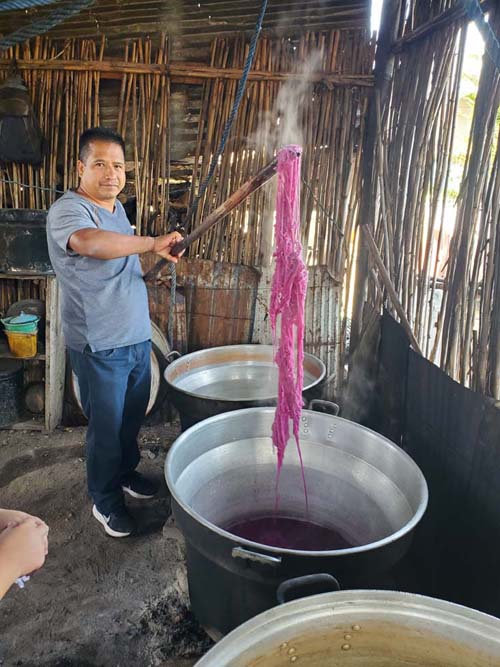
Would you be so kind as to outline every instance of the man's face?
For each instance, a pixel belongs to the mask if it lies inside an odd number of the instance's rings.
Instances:
[[[80,179],[80,185],[85,192],[96,200],[105,201],[114,200],[124,187],[126,179],[125,170],[125,159],[121,146],[113,142],[94,140],[87,146],[87,154],[83,163],[79,160],[77,166]]]

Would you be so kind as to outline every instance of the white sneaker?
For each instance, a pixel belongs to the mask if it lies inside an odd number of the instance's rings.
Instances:
[[[100,512],[94,504],[92,511],[93,515],[103,526],[106,533],[113,537],[125,537],[130,535],[134,528],[134,523],[132,519],[125,508],[112,512],[107,515]]]

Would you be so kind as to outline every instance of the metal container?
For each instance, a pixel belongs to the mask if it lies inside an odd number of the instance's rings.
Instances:
[[[52,274],[53,270],[49,256],[46,235],[46,218],[47,212],[42,210],[20,209],[0,209],[0,273],[21,274]]]
[[[164,401],[166,396],[166,387],[163,378],[163,373],[170,358],[175,357],[179,354],[170,350],[170,346],[165,336],[159,327],[153,322],[151,322],[152,332],[151,343],[152,341],[151,356],[151,383],[149,400],[146,410],[146,416],[156,411]],[[78,419],[86,420],[82,404],[78,379],[72,368],[69,378],[69,388],[71,404],[75,407]]]
[[[38,323],[40,318],[36,315],[21,312],[19,315],[4,318],[0,320],[4,326],[5,330],[20,333],[36,333],[38,328]]]
[[[164,376],[168,386],[170,399],[179,412],[183,430],[209,417],[226,412],[245,408],[276,405],[278,389],[278,370],[274,360],[274,346],[264,345],[232,345],[206,349],[182,356],[167,367]],[[306,401],[319,397],[320,389],[326,374],[326,367],[320,359],[311,354],[305,354],[303,366],[304,372],[304,387],[303,394]]]
[[[38,299],[24,299],[13,303],[8,308],[7,313],[7,317],[12,317],[18,315],[22,312],[35,315],[39,318],[38,325],[38,336],[41,341],[45,341],[45,321],[46,315],[45,302]]]
[[[406,667],[410,665],[424,667],[498,667],[500,663],[500,620],[477,611],[447,602],[418,595],[389,591],[375,591],[355,590],[319,595],[292,602],[266,612],[239,627],[215,646],[197,663],[195,667],[290,667],[295,664],[299,667]]]
[[[428,497],[427,485],[421,471],[409,456],[393,443],[373,431],[344,419],[306,410],[301,414],[300,441],[309,493],[309,521],[335,529],[349,536],[354,547],[329,551],[308,551],[276,548],[237,537],[224,528],[238,521],[272,514],[275,508],[276,460],[270,436],[275,410],[271,408],[251,408],[215,416],[190,428],[176,440],[169,453],[165,466],[166,480],[171,493],[174,516],[186,540],[188,575],[192,608],[201,624],[223,634],[250,618],[275,605],[277,587],[291,578],[328,573],[335,576],[344,588],[360,588],[365,577],[388,570],[404,555],[411,541],[411,534],[426,509]],[[280,516],[304,519],[306,512],[299,460],[295,445],[292,441],[288,445],[279,484]],[[312,591],[322,593],[321,578],[313,578]]]

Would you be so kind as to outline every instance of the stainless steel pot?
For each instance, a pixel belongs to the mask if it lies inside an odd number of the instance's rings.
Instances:
[[[221,413],[244,408],[276,405],[278,384],[278,370],[274,360],[274,351],[272,346],[264,345],[233,345],[206,349],[182,356],[167,367],[164,373],[171,401],[179,411],[183,430],[204,419]],[[307,353],[304,358],[304,389],[303,394],[306,401],[319,397],[319,390],[326,374],[326,368],[322,361],[313,355]]]
[[[252,408],[215,416],[190,428],[177,439],[167,457],[165,472],[176,520],[186,539],[188,572],[192,608],[201,623],[223,633],[275,604],[277,587],[286,579],[325,572],[335,575],[345,587],[359,587],[360,575],[389,569],[407,550],[412,532],[426,509],[428,497],[427,486],[422,474],[411,458],[393,443],[374,432],[350,421],[317,412],[302,411],[300,439],[309,494],[309,520],[347,534],[355,547],[329,551],[313,551],[286,549],[268,546],[231,535],[225,527],[240,520],[273,514],[275,505],[276,458],[270,436],[274,408]],[[294,442],[289,442],[280,479],[280,515],[292,518],[306,518],[299,460]]]
[[[300,667],[402,667],[498,667],[500,663],[500,620],[473,610],[443,601],[416,595],[390,591],[374,591],[357,590],[319,595],[292,602],[266,612],[249,621],[232,632],[214,647],[197,663],[195,667],[291,667],[295,664]]]

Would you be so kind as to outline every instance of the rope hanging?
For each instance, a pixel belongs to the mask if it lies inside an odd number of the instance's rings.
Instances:
[[[267,0],[263,0],[255,29],[250,46],[249,51],[244,67],[241,79],[239,81],[235,100],[229,116],[226,122],[220,143],[218,148],[212,159],[207,176],[201,185],[195,200],[187,216],[186,225],[188,226],[192,218],[196,213],[201,198],[214,174],[218,161],[224,150],[232,125],[241,102],[246,85],[247,79],[252,65],[258,40],[267,6]]]
[[[71,0],[73,1],[57,8],[47,16],[24,27],[0,39],[0,51],[2,51],[29,40],[34,37],[44,34],[69,18],[77,14],[84,9],[90,7],[96,0]]]
[[[198,193],[186,217],[186,228],[188,228],[193,217],[196,213],[200,200],[214,174],[218,161],[224,150],[234,120],[241,102],[250,70],[252,65],[258,40],[267,6],[267,0],[263,0],[253,36],[250,44],[249,51],[244,67],[241,79],[238,84],[236,96],[231,112],[226,122],[221,140],[218,148],[212,158],[208,173],[205,179],[199,188]],[[170,345],[173,345],[173,314],[175,301],[176,283],[176,270],[175,263],[171,262],[169,268],[171,280],[170,301],[168,319],[168,333]]]

